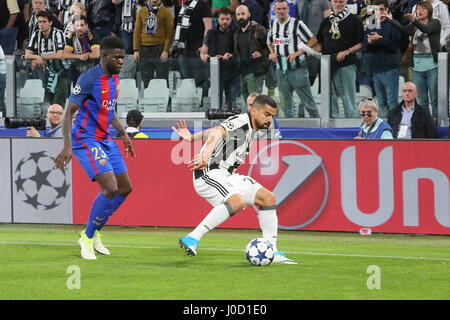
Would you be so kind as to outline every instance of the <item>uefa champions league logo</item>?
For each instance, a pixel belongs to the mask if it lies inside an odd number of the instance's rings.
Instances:
[[[46,211],[57,207],[64,201],[70,187],[70,178],[67,173],[67,170],[57,170],[53,169],[54,165],[54,158],[46,154],[46,151],[32,153],[22,158],[17,165],[14,172],[14,180],[17,193],[22,200],[34,208]]]

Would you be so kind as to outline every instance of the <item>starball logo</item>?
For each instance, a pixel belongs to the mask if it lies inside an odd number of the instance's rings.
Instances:
[[[66,197],[70,187],[70,178],[65,170],[54,170],[54,158],[48,155],[45,150],[40,152],[33,152],[22,158],[16,166],[14,171],[15,177],[14,181],[17,193],[22,200],[35,209],[47,211],[56,208],[63,202]]]
[[[277,201],[277,212],[279,219],[279,228],[288,230],[299,229],[307,226],[317,219],[323,211],[328,199],[329,187],[328,174],[321,157],[316,154],[311,148],[300,142],[284,140],[285,141],[273,141],[266,146],[260,149],[249,168],[248,175],[252,177],[266,187],[275,193]]]

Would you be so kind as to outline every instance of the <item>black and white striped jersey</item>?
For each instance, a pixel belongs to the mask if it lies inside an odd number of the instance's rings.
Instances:
[[[267,44],[272,44],[278,56],[278,61],[280,64],[280,58],[289,56],[291,54],[301,49],[301,43],[305,44],[314,36],[308,28],[300,19],[290,17],[285,23],[279,23],[277,18],[271,22],[269,31],[267,37]]]
[[[243,163],[249,153],[250,145],[257,135],[257,131],[253,129],[250,119],[250,114],[246,113],[245,114],[241,114],[230,117],[220,124],[227,131],[227,137],[221,140],[217,145],[208,163],[206,171],[217,168],[226,169],[231,175]],[[205,146],[203,146],[202,151],[204,150]]]

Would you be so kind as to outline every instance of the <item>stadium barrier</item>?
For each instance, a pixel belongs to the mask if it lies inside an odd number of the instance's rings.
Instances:
[[[238,170],[239,174],[248,175],[276,194],[280,229],[291,230],[357,231],[362,227],[371,227],[373,232],[400,233],[450,234],[450,167],[448,163],[450,148],[450,140],[381,141],[335,140],[261,140],[256,142],[245,162]],[[92,201],[99,192],[98,186],[89,180],[75,158],[65,171],[52,169],[52,158],[56,157],[62,146],[62,139],[0,139],[1,154],[0,159],[1,185],[0,222],[85,224]],[[201,144],[155,139],[134,141],[137,158],[125,158],[133,185],[133,191],[127,200],[109,221],[108,225],[193,227],[211,210],[210,205],[197,195],[192,185],[192,174],[185,165],[200,148]],[[222,228],[259,228],[256,216],[257,208],[250,206],[224,223]],[[117,141],[119,148],[123,147],[121,141]]]

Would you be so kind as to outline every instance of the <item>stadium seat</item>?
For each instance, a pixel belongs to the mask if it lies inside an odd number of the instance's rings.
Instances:
[[[153,79],[149,81],[149,85],[144,91],[143,98],[139,101],[142,112],[166,112],[170,94],[166,79]]]
[[[119,117],[123,117],[123,114],[128,112],[128,111],[133,109],[137,109],[138,98],[139,96],[139,91],[136,85],[135,79],[120,79],[120,87],[118,99],[117,104],[117,113]]]
[[[199,107],[201,103],[202,89],[196,87],[194,79],[183,79],[179,81],[179,85],[177,89],[176,94],[172,101],[172,112],[182,112],[201,111]]]
[[[23,88],[19,92],[19,96],[17,102],[17,112],[18,116],[23,117],[34,117],[42,114],[42,105],[44,101],[45,94],[45,90],[42,84],[42,80],[38,79],[28,79],[25,83]]]

